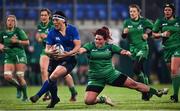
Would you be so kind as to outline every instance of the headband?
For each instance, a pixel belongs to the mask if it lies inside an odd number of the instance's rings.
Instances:
[[[55,16],[54,14],[52,19],[56,19],[66,21],[66,18],[60,15],[55,14]]]

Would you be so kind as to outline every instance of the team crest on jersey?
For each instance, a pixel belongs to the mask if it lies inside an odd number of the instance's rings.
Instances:
[[[141,24],[136,28],[140,30],[141,29],[143,29],[142,24]]]
[[[179,23],[177,21],[174,26],[177,27],[179,27]]]
[[[48,33],[49,31],[49,29],[46,29],[45,33]]]

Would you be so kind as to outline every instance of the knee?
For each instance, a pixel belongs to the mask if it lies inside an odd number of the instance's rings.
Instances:
[[[93,105],[95,101],[96,100],[94,100],[90,98],[85,98],[84,103],[87,105]]]
[[[4,75],[4,79],[8,81],[12,80],[12,76]]]
[[[12,72],[10,71],[5,71],[4,74],[4,79],[10,81],[8,80],[12,80]]]

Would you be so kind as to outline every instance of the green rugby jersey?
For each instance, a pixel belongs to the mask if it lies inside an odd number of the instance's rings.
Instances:
[[[28,38],[25,32],[21,29],[17,27],[15,27],[13,31],[11,31],[3,30],[0,34],[0,43],[3,43],[7,49],[4,51],[7,53],[11,53],[24,52],[24,48],[23,45],[16,43],[18,44],[12,44],[10,40],[11,38],[15,36],[15,38],[16,36],[18,40],[28,40]]]
[[[91,43],[86,43],[83,47],[87,50],[87,54],[89,59],[89,75],[87,76],[99,78],[104,78],[105,76],[109,76],[115,73],[115,69],[112,64],[112,57],[114,53],[119,54],[122,49],[122,48],[119,47],[115,45],[106,43],[102,48],[96,48],[95,43],[93,42],[89,42]]]
[[[153,25],[151,21],[147,19],[140,17],[142,18],[140,18],[137,20],[129,19],[125,20],[123,24],[123,28],[128,28],[129,30],[127,38],[129,42],[130,46],[137,47],[135,48],[140,48],[143,46],[141,45],[146,45],[147,43],[147,41],[143,39],[143,34],[144,34],[146,29],[152,29]]]
[[[168,20],[164,18],[161,18],[157,19],[155,23],[153,28],[153,32],[157,32],[155,33],[160,32],[168,31],[170,32],[170,36],[168,37],[163,37],[163,44],[165,49],[173,48],[175,47],[179,47],[180,45],[180,19],[179,17],[175,17],[175,19],[173,20]]]
[[[47,25],[41,22],[38,24],[37,29],[38,33],[43,33],[48,34],[49,30],[53,27],[54,27],[52,20],[51,19]],[[46,39],[45,39],[42,41],[46,43]]]

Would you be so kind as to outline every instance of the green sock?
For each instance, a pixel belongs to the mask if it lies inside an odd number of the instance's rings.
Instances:
[[[146,85],[149,85],[149,79],[147,75],[145,75],[144,82]]]
[[[149,93],[153,95],[155,95],[153,94],[157,95],[157,90],[153,88],[150,87]]]
[[[172,78],[172,82],[174,93],[174,95],[178,95],[180,86],[180,76],[177,76]]]
[[[97,102],[98,103],[105,103],[105,97],[101,96],[100,96]]]
[[[138,76],[139,81],[142,83],[147,84],[145,85],[149,84],[148,79],[148,77],[144,75],[145,74],[141,72]]]
[[[71,93],[71,95],[76,95],[77,93],[77,92],[74,86],[73,87],[69,87],[69,89]]]
[[[14,78],[12,80],[8,81],[8,83],[16,87],[16,88],[20,88],[21,87],[18,81]]]
[[[23,85],[22,88],[23,95],[23,99],[24,99],[28,98],[27,93],[27,85]]]

